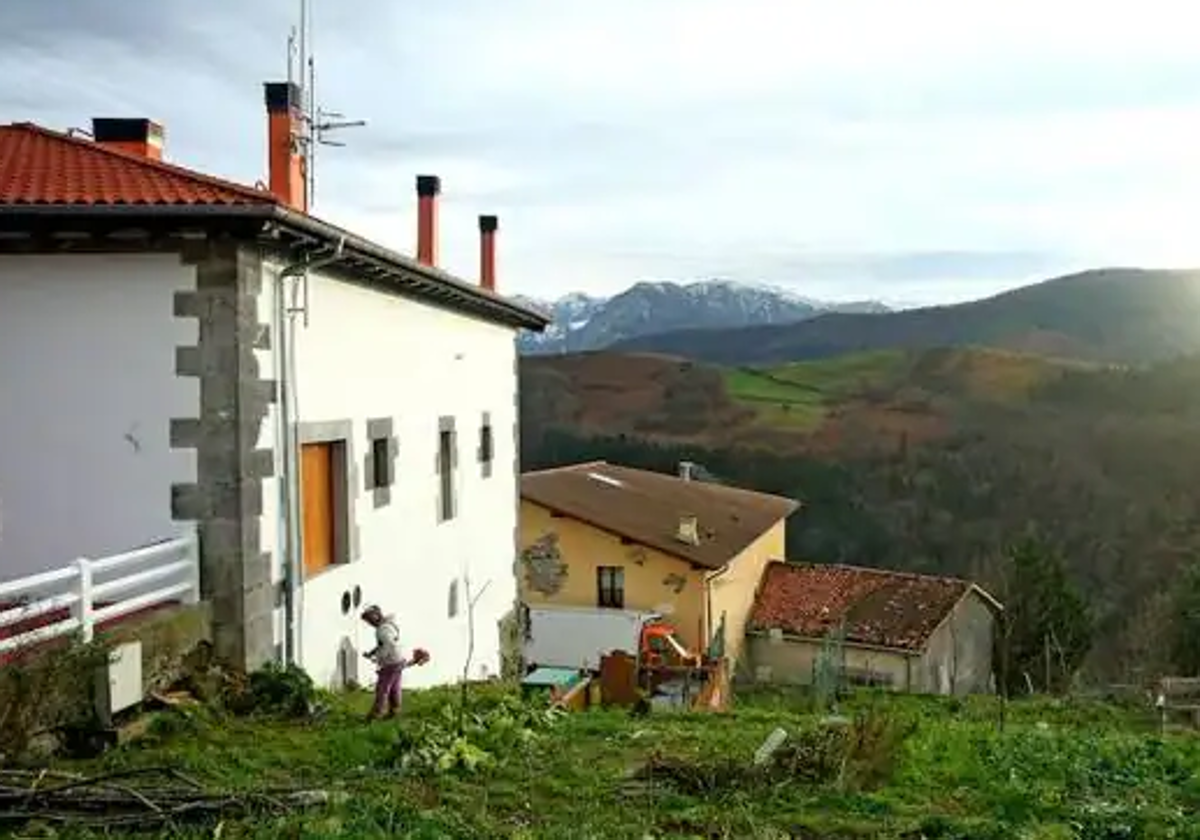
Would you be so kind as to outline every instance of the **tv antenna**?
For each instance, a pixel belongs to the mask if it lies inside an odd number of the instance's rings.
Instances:
[[[346,143],[335,139],[336,133],[344,129],[362,127],[367,124],[365,120],[346,120],[342,113],[323,109],[317,104],[315,63],[313,52],[312,13],[309,0],[300,0],[299,27],[292,27],[288,40],[287,59],[288,81],[298,84],[300,91],[301,124],[298,135],[294,139],[305,157],[305,186],[307,207],[312,208],[315,198],[316,146],[344,147]]]

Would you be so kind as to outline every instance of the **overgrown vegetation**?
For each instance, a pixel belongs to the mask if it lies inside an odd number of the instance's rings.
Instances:
[[[312,715],[317,708],[318,692],[310,676],[299,666],[270,663],[263,668],[250,674],[248,678],[231,681],[221,701],[233,712],[239,714],[261,714],[297,718]]]
[[[924,698],[858,693],[840,703],[845,720],[829,720],[809,697],[782,689],[742,693],[729,714],[654,713],[640,718],[619,710],[553,715],[495,685],[472,691],[469,741],[486,759],[456,744],[457,690],[410,691],[399,723],[367,725],[361,720],[370,698],[364,693],[329,699],[330,709],[318,719],[269,715],[229,716],[216,711],[160,712],[160,719],[187,719],[185,726],[159,725],[148,740],[120,747],[96,762],[58,767],[91,773],[168,766],[212,790],[245,800],[263,789],[312,789],[327,793],[327,804],[314,809],[264,810],[252,816],[223,818],[218,834],[225,840],[236,838],[566,838],[628,840],[705,837],[801,838],[1185,838],[1199,836],[1191,816],[1200,805],[1200,740],[1190,735],[1157,736],[1152,712],[1095,702],[1031,700],[1011,703],[1001,731],[996,698]],[[776,727],[789,737],[764,765],[754,767],[755,752]],[[213,837],[216,824],[178,825],[175,838]],[[98,836],[60,828],[59,838]]]
[[[435,713],[409,722],[401,729],[395,752],[389,759],[393,765],[410,772],[439,773],[456,772],[470,774],[494,768],[503,758],[528,748],[565,713],[542,704],[533,705],[513,694],[478,691],[469,695],[471,701],[463,713],[452,705],[444,705]]]
[[[1200,674],[1200,562],[1192,561],[1185,569],[1176,584],[1171,599],[1170,620],[1171,624],[1170,639],[1172,660],[1184,674]]]
[[[1033,537],[1027,537],[1012,548],[1001,573],[1002,583],[999,592],[1006,604],[1000,654],[1008,691],[1017,694],[1033,690],[1043,693],[1061,693],[1067,690],[1091,646],[1092,624],[1087,604],[1067,577],[1061,555]]]
[[[96,674],[108,662],[110,647],[102,642],[84,643],[64,640],[47,646],[28,650],[0,668],[0,762],[23,759],[41,736],[62,736],[96,729],[97,717],[96,694]]]
[[[635,776],[640,780],[668,784],[682,792],[694,795],[710,795],[765,786],[832,786],[838,790],[859,792],[875,790],[889,783],[900,758],[904,743],[917,727],[912,720],[898,717],[877,706],[861,711],[852,719],[819,719],[806,725],[760,761],[750,762],[746,756],[728,754],[704,757],[676,757],[655,754]]]

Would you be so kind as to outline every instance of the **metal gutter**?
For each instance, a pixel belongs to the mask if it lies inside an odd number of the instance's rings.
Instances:
[[[734,558],[732,558],[718,569],[702,573],[702,579],[704,592],[705,628],[705,635],[708,639],[705,643],[705,650],[711,642],[714,631],[714,626],[712,610],[712,582],[729,571]]]
[[[284,271],[276,272],[273,284],[274,303],[273,328],[278,335],[277,350],[272,355],[279,388],[279,400],[276,429],[281,451],[278,491],[277,529],[284,562],[284,620],[285,662],[297,665],[301,663],[301,641],[298,620],[302,562],[299,520],[299,482],[295,436],[295,417],[293,385],[295,379],[293,362],[294,322],[288,311],[287,282]]]
[[[378,278],[401,292],[423,300],[512,326],[541,332],[552,320],[542,312],[522,306],[443,271],[426,265],[331,224],[270,201],[261,203],[233,204],[152,205],[146,204],[71,205],[59,204],[0,204],[0,233],[9,227],[10,220],[55,221],[66,224],[73,220],[99,222],[107,220],[163,220],[181,222],[257,221],[265,224],[274,223],[285,231],[301,237],[315,238],[332,247],[343,241],[345,252],[338,261],[349,271],[370,276],[364,269],[368,265],[390,277]]]
[[[512,316],[523,327],[540,331],[551,322],[550,317],[539,311],[519,305],[501,296],[464,281],[451,274],[379,245],[336,226],[279,205],[274,205],[275,219],[285,226],[306,233],[317,235],[333,244],[341,240],[348,251],[357,252],[368,259],[381,262],[389,267],[413,274],[474,300],[487,307],[494,308]]]

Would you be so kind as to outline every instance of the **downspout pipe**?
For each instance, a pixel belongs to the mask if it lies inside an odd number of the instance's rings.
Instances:
[[[719,569],[703,574],[703,580],[705,603],[705,630],[704,651],[707,651],[714,630],[711,599],[712,591],[712,582],[729,571],[729,563]]]
[[[285,663],[301,666],[301,643],[298,632],[297,607],[302,578],[302,560],[299,458],[297,435],[298,407],[295,358],[296,316],[303,313],[306,327],[308,320],[308,290],[309,272],[337,261],[343,256],[345,240],[343,236],[331,251],[315,258],[310,253],[297,261],[285,265],[276,277],[275,298],[275,315],[279,330],[276,369],[280,392],[279,433],[283,450],[280,498],[283,523],[281,528],[285,550],[284,604],[285,622]],[[303,306],[297,305],[298,289],[293,289],[290,302],[287,281],[293,278],[304,288]]]

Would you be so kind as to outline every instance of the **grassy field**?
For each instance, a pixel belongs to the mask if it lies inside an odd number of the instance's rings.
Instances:
[[[989,348],[959,347],[916,351],[888,350],[857,353],[826,359],[788,364],[767,368],[732,368],[725,371],[726,390],[734,400],[755,409],[760,424],[808,431],[820,425],[833,409],[855,399],[870,398],[882,404],[919,393],[932,394],[968,402],[1013,404],[1027,400],[1037,389],[1061,376],[1066,369],[1087,367],[1027,354]]]
[[[511,696],[489,689],[474,696],[468,740],[455,744],[451,714],[456,695],[448,691],[411,692],[402,723],[363,724],[366,697],[337,698],[320,720],[232,718],[206,711],[162,713],[144,742],[119,748],[85,770],[171,766],[206,784],[246,791],[266,786],[307,786],[339,792],[331,805],[192,828],[181,826],[169,837],[558,838],[569,840],[637,838],[1185,838],[1200,837],[1200,826],[1192,817],[1200,806],[1200,740],[1190,736],[1157,737],[1146,714],[1097,703],[1010,703],[1003,733],[998,729],[998,702],[990,697],[965,701],[860,695],[845,701],[839,712],[851,721],[848,751],[832,761],[821,718],[801,696],[786,694],[741,695],[735,709],[722,715],[651,714],[640,718],[618,711],[523,718]],[[749,770],[754,750],[775,727],[785,727],[795,748],[789,764],[768,773]],[[653,757],[659,769],[634,784],[628,777]],[[57,837],[101,836],[60,828]]]
[[[898,376],[905,368],[908,355],[903,351],[886,350],[847,355],[825,360],[795,363],[769,368],[734,368],[726,370],[726,388],[732,398],[756,409],[762,422],[772,425],[810,428],[820,423],[830,407],[869,387],[885,383]]]

